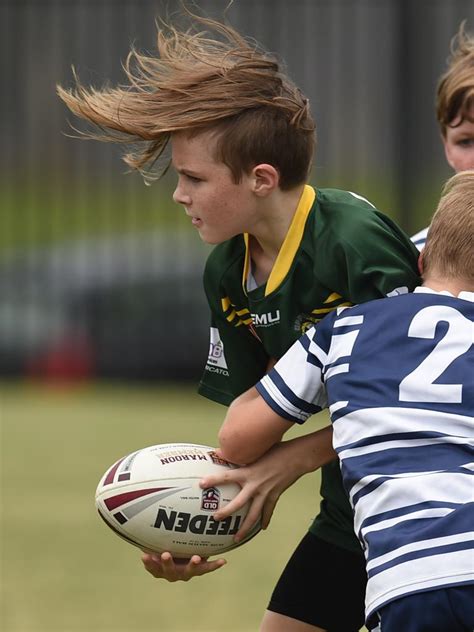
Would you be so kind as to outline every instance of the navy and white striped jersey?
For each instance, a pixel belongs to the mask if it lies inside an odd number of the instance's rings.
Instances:
[[[458,297],[421,287],[413,293],[374,301],[350,308],[340,308],[298,340],[256,388],[275,412],[293,422],[302,423],[314,412],[329,406],[334,433],[334,446],[339,455],[344,484],[354,510],[355,530],[365,551],[368,575],[365,612],[368,617],[386,603],[415,592],[474,582],[474,293],[463,292]]]
[[[415,244],[419,251],[422,251],[425,245],[427,237],[428,231],[428,227],[426,227],[411,237],[411,241]]]

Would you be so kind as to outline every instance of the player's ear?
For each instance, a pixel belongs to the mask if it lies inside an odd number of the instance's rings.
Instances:
[[[277,169],[271,165],[266,163],[262,163],[255,166],[252,170],[252,187],[255,194],[259,196],[264,197],[273,192],[279,185],[279,173]]]
[[[423,276],[423,251],[421,251],[418,258],[418,269],[420,276]]]

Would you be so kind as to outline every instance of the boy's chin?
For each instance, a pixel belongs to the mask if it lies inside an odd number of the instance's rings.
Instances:
[[[220,237],[207,235],[200,232],[199,231],[199,235],[203,243],[204,243],[208,245],[217,245],[226,241],[230,238],[226,237]]]

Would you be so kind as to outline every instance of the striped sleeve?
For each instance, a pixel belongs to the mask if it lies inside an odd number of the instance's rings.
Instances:
[[[312,415],[327,407],[327,401],[326,392],[322,375],[326,353],[314,340],[316,330],[312,328],[290,348],[274,367],[256,386],[257,390],[267,403],[278,415],[295,423],[303,424]]]

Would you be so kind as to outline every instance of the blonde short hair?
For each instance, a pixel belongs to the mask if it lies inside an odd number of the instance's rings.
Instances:
[[[158,56],[143,55],[132,48],[124,65],[128,85],[98,89],[82,85],[75,74],[75,89],[68,89],[58,86],[58,94],[74,114],[95,126],[95,131],[83,132],[86,136],[101,140],[131,144],[132,150],[123,156],[128,165],[152,177],[160,177],[169,164],[169,158],[165,159],[165,168],[156,169],[174,132],[185,132],[193,135],[208,131],[216,132],[215,157],[229,167],[236,182],[256,165],[264,162],[272,165],[279,171],[281,189],[290,189],[305,182],[309,175],[315,146],[315,124],[310,111],[308,100],[286,75],[277,59],[227,25],[187,12],[193,23],[188,30],[181,30],[162,22],[157,35]]]
[[[452,279],[457,278],[473,283],[474,279],[474,169],[458,173],[448,180],[443,189],[439,204],[430,224],[426,243],[423,253],[423,276],[436,275]]]
[[[451,52],[448,62],[448,70],[440,77],[437,88],[436,101],[436,115],[443,137],[446,133],[446,128],[454,122],[458,125],[466,119],[474,122],[473,110],[474,106],[474,37],[465,31],[465,21],[463,21],[456,35],[451,42]]]

